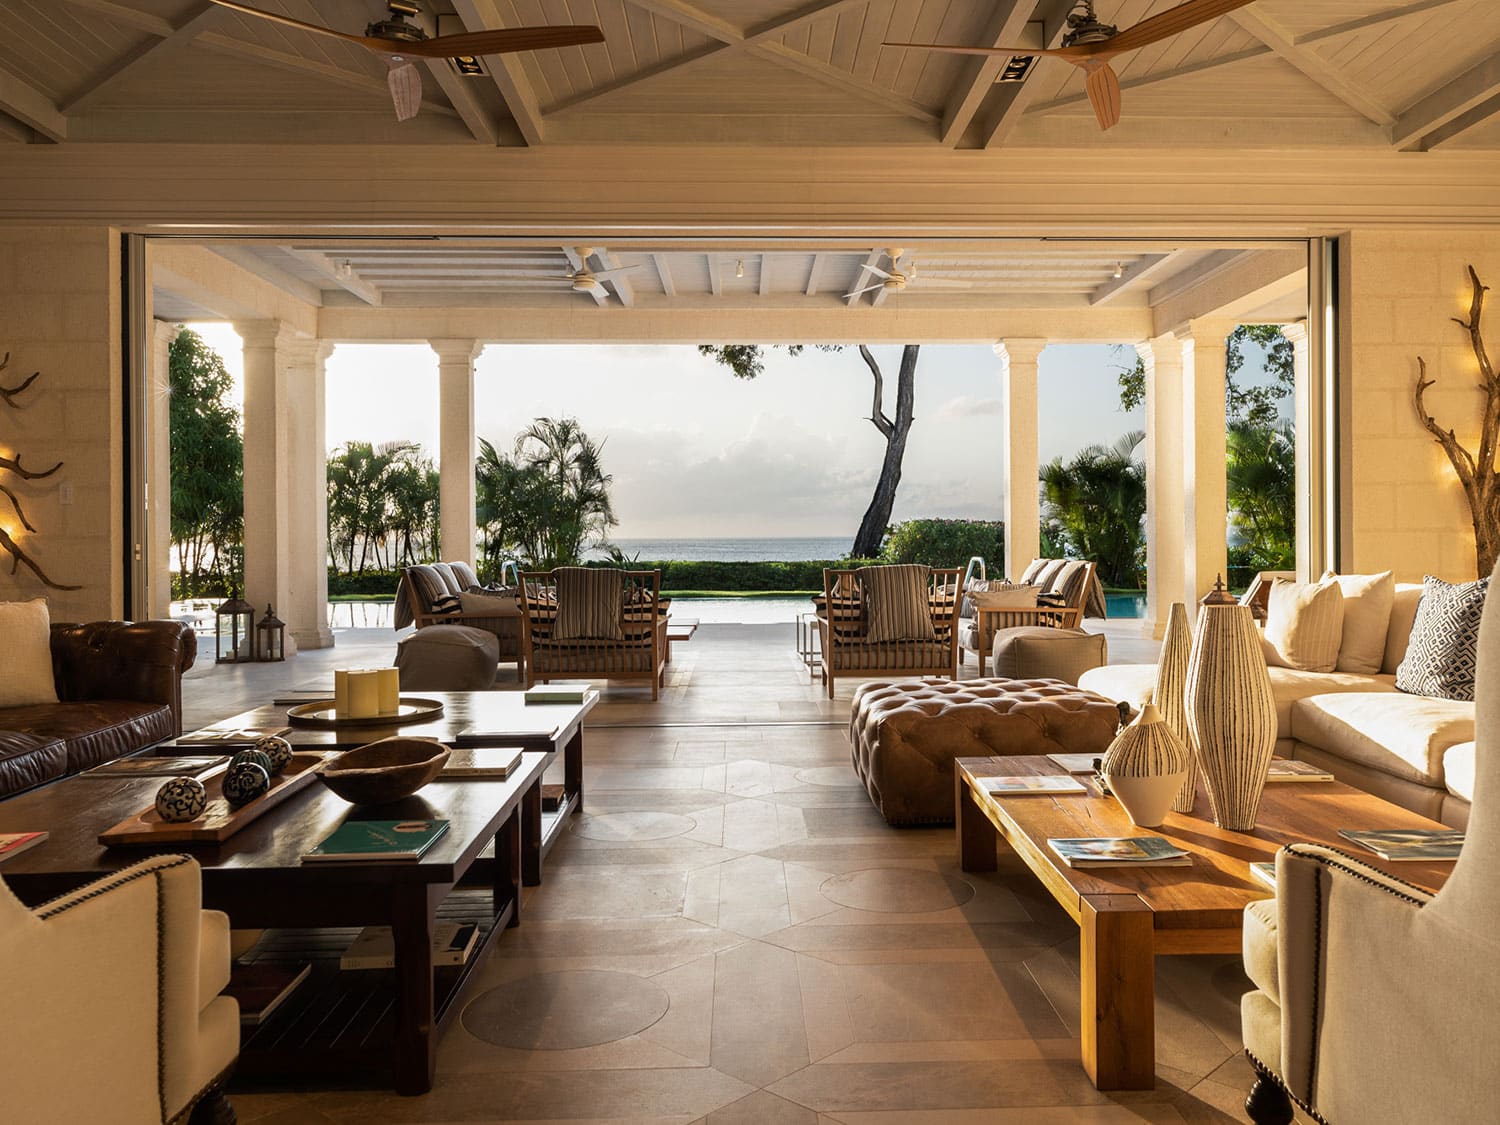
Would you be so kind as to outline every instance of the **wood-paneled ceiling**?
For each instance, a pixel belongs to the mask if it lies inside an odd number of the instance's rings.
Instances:
[[[1043,57],[1022,83],[996,83],[1004,59],[986,60],[881,46],[884,39],[979,45],[1058,42],[1073,0],[427,0],[425,18],[444,33],[550,22],[595,23],[605,31],[605,44],[489,58],[485,75],[461,78],[441,60],[427,66],[424,110],[406,124],[393,120],[381,59],[356,46],[244,16],[199,0],[0,0],[0,143],[181,142],[528,145],[641,143],[822,145],[1091,146],[1103,154],[1122,147],[1260,145],[1419,150],[1440,146],[1500,149],[1500,3],[1495,0],[1263,0],[1115,61],[1124,92],[1124,121],[1107,135],[1098,132],[1075,68]],[[356,33],[384,12],[383,0],[260,0],[262,7]],[[1175,5],[1177,0],[1097,0],[1098,16],[1123,28]],[[609,168],[600,167],[600,191],[608,191]]]

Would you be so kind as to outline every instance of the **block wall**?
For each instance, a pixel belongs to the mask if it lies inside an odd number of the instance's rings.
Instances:
[[[1466,332],[1450,318],[1467,316],[1471,291],[1466,269],[1472,263],[1484,283],[1495,286],[1484,320],[1492,356],[1500,358],[1500,257],[1500,233],[1492,231],[1355,231],[1349,239],[1343,295],[1348,333],[1343,361],[1348,365],[1351,533],[1344,547],[1344,570],[1366,572],[1394,568],[1398,581],[1418,581],[1428,573],[1456,582],[1476,577],[1474,538],[1466,500],[1445,454],[1420,423],[1413,400],[1421,356],[1436,383],[1425,394],[1426,409],[1445,427],[1452,427],[1465,447],[1475,450],[1483,397],[1478,391],[1478,367]]]
[[[36,532],[26,533],[7,500],[0,494],[0,525],[59,583],[81,585],[79,591],[50,591],[23,565],[12,575],[10,555],[0,550],[0,601],[47,596],[53,620],[92,620],[123,616],[123,534],[119,256],[117,233],[105,227],[52,228],[0,227],[0,353],[11,352],[10,366],[0,377],[2,385],[11,388],[35,370],[41,377],[10,406],[0,402],[0,452],[34,471],[62,460],[64,468],[45,480],[26,482],[0,471],[0,482],[14,490]]]

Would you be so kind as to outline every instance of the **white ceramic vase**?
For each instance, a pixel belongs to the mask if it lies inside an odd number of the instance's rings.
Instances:
[[[1181,789],[1191,763],[1191,753],[1187,746],[1172,730],[1154,704],[1146,703],[1136,720],[1124,728],[1107,749],[1102,764],[1102,774],[1111,791],[1138,827],[1155,827],[1162,823]]]
[[[1209,795],[1215,825],[1234,831],[1248,831],[1254,828],[1260,800],[1275,745],[1277,729],[1275,703],[1251,608],[1243,605],[1203,605],[1199,611],[1185,687],[1187,724]]]
[[[1153,701],[1167,726],[1183,743],[1188,751],[1187,774],[1172,806],[1174,811],[1190,813],[1193,809],[1197,793],[1198,768],[1186,717],[1185,687],[1192,644],[1192,637],[1185,603],[1178,602],[1171,605],[1159,659]]]

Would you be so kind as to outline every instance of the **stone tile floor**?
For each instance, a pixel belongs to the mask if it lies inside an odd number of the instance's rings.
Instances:
[[[662,701],[653,706],[639,688],[611,690],[588,726],[585,809],[550,858],[544,885],[528,891],[523,926],[502,937],[471,987],[469,1005],[441,1042],[436,1086],[428,1096],[407,1099],[379,1090],[240,1086],[233,1099],[245,1125],[346,1122],[441,1123],[515,1122],[752,1125],[1039,1125],[1240,1121],[1250,1074],[1238,1047],[1238,997],[1248,986],[1235,957],[1166,957],[1157,962],[1158,1083],[1151,1093],[1100,1094],[1078,1067],[1077,929],[1013,861],[990,875],[958,872],[949,830],[891,830],[876,814],[851,771],[844,727],[852,684],[830,702],[794,657],[790,628],[706,626],[676,653]],[[353,632],[333,651],[305,654],[278,668],[219,668],[186,684],[189,712],[203,722],[247,706],[275,687],[319,687],[333,665],[388,662],[392,635]]]

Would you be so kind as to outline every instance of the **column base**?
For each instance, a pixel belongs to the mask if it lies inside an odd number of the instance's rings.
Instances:
[[[288,629],[286,636],[287,640],[288,656],[295,650],[308,650],[335,647],[335,641],[331,630],[325,626],[306,629]]]

